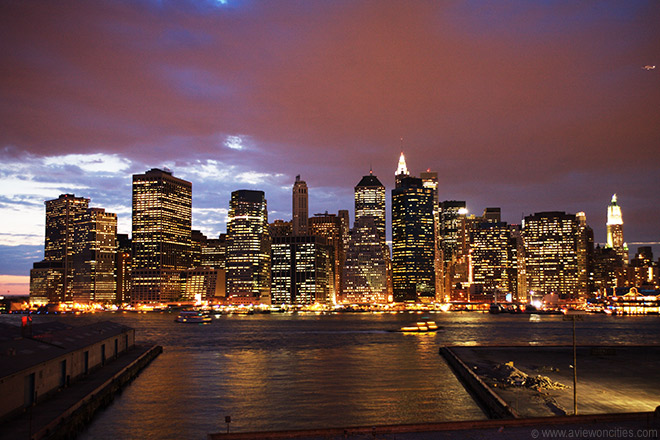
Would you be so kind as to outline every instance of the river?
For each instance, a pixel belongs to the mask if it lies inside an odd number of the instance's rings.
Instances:
[[[322,315],[307,314],[223,315],[206,325],[177,324],[173,313],[103,313],[86,315],[34,316],[35,323],[53,320],[79,325],[101,320],[110,320],[136,328],[137,343],[163,345],[164,351],[106,409],[99,413],[79,438],[84,439],[202,439],[210,432],[226,431],[225,416],[231,416],[231,432],[416,423],[482,419],[486,418],[438,354],[440,345],[463,344],[571,344],[572,324],[555,315],[494,315],[471,312],[426,314],[371,314],[365,313]],[[656,316],[620,317],[589,315],[577,325],[578,344],[654,344],[658,342],[660,318]],[[390,331],[424,318],[435,320],[442,329],[430,334],[406,334]],[[2,321],[18,318],[4,315]]]

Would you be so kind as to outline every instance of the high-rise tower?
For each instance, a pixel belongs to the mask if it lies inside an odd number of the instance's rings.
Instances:
[[[331,255],[331,270],[329,271],[330,283],[329,299],[327,303],[336,303],[341,301],[343,280],[343,275],[342,271],[345,259],[345,244],[344,240],[347,233],[344,229],[345,225],[344,219],[338,215],[326,213],[324,214],[317,214],[309,218],[309,231],[310,235],[322,237],[326,239],[330,247]]]
[[[392,238],[393,242],[392,265],[393,294],[395,301],[430,301],[434,299],[435,293],[435,280],[434,257],[435,253],[433,207],[433,194],[431,188],[425,188],[421,179],[412,177],[403,177],[399,180],[397,188],[392,190]]]
[[[226,275],[227,295],[233,302],[242,303],[265,303],[270,304],[271,282],[271,243],[268,225],[267,202],[263,191],[244,190],[232,191],[227,223]]]
[[[355,204],[355,224],[362,218],[369,217],[373,218],[374,223],[377,230],[380,244],[385,250],[386,242],[386,227],[385,223],[386,213],[385,187],[379,180],[370,169],[369,175],[364,176],[354,188]]]
[[[73,287],[73,297],[76,302],[97,302],[110,303],[116,301],[116,276],[117,232],[117,216],[113,213],[107,213],[103,208],[90,208],[76,216],[75,225],[75,239],[73,261],[74,268]]]
[[[300,180],[300,175],[296,175],[296,180],[293,187],[292,200],[293,231],[293,235],[303,235],[307,234],[308,228],[308,189],[305,181]]]
[[[621,209],[617,202],[617,197],[615,193],[612,197],[611,202],[608,206],[607,215],[607,221],[606,225],[607,231],[607,247],[614,249],[621,257],[622,261],[627,264],[628,260],[628,250],[623,238],[623,222]]]
[[[346,302],[355,303],[384,303],[388,301],[388,260],[385,254],[386,249],[380,244],[380,234],[374,222],[374,217],[370,216],[358,217],[350,234],[346,254],[346,259],[344,267],[344,297]]]
[[[181,272],[189,268],[191,264],[191,227],[192,205],[192,184],[187,181],[174,177],[171,172],[158,169],[152,169],[142,174],[133,175],[132,225],[133,263],[133,302],[159,302],[176,300],[181,296],[182,290]]]
[[[434,254],[435,286],[436,295],[438,300],[443,300],[441,293],[443,292],[443,266],[440,227],[440,211],[439,202],[438,179],[438,173],[427,169],[427,171],[419,174],[423,182],[423,186],[432,190],[433,194],[433,210],[434,224],[435,246]]]
[[[58,301],[72,301],[74,268],[73,262],[75,235],[75,217],[87,210],[90,199],[78,197],[72,194],[62,194],[57,199],[46,201],[45,261],[61,266],[63,272],[62,283],[62,290],[59,296]]]
[[[576,215],[568,214],[561,212],[541,212],[524,218],[522,233],[525,250],[525,256],[524,265],[527,289],[541,295],[555,293],[564,298],[574,299],[579,296],[579,275],[578,252],[580,233],[580,227]]]

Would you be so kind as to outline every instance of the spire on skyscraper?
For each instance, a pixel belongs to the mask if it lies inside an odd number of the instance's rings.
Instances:
[[[607,246],[614,249],[621,257],[624,264],[628,264],[628,250],[623,238],[623,224],[621,208],[618,204],[616,194],[614,194],[608,207],[607,212],[607,221],[606,225],[607,231]]]
[[[607,219],[607,225],[623,225],[621,209],[617,203],[617,195],[613,194],[610,205],[608,206]]]
[[[409,175],[409,173],[406,164],[405,157],[403,151],[402,151],[399,159],[398,166],[396,171],[395,176],[405,175]]]

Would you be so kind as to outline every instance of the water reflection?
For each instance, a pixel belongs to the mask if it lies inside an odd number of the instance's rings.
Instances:
[[[280,315],[222,316],[206,326],[191,326],[173,323],[174,314],[106,314],[71,316],[35,316],[35,322],[58,320],[78,325],[107,318],[136,328],[138,340],[163,345],[164,351],[107,409],[96,418],[81,439],[146,438],[203,438],[208,432],[225,431],[224,416],[232,415],[231,431],[267,430],[479,419],[484,417],[438,354],[440,345],[570,344],[572,337],[572,324],[563,321],[561,316],[540,316],[531,323],[528,315],[494,315],[475,313],[452,313],[423,316],[406,314]],[[659,317],[634,317],[588,316],[577,327],[579,343],[642,344],[656,340],[660,322]],[[390,331],[424,318],[435,320],[441,329],[434,334],[406,334]],[[14,319],[0,315],[0,323]]]

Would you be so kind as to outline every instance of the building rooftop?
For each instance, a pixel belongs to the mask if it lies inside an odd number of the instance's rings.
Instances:
[[[87,325],[74,327],[57,322],[32,325],[32,337],[24,336],[22,327],[5,324],[0,324],[0,378],[6,377],[38,364],[80,349],[114,336],[118,336],[131,328],[109,321],[104,321]]]
[[[357,187],[384,187],[384,186],[375,175],[369,174],[371,175],[364,176],[361,180],[356,186]]]

